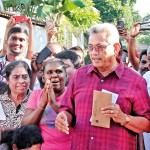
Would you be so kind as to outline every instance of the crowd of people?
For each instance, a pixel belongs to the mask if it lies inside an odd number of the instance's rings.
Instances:
[[[85,66],[84,55],[84,51],[78,46],[72,47],[68,49],[58,43],[53,43],[52,38],[55,34],[55,27],[50,24],[46,23],[47,42],[46,46],[51,52],[40,64],[37,60],[41,54],[40,51],[36,53],[33,52],[34,39],[33,36],[33,26],[30,18],[28,16],[26,22],[29,32],[21,28],[15,21],[13,16],[8,21],[6,28],[4,39],[3,48],[0,53],[0,107],[3,118],[0,122],[0,150],[15,150],[19,149],[42,150],[91,150],[95,149],[108,150],[135,150],[150,149],[150,58],[150,49],[141,51],[140,56],[137,55],[135,38],[142,32],[138,28],[139,23],[135,23],[129,34],[125,29],[119,30],[113,23],[103,23],[92,26],[89,30],[88,51],[92,63]],[[103,90],[108,91],[113,97],[113,94],[117,95],[116,102],[112,102],[100,108],[97,112],[110,120],[110,128],[93,125],[92,120],[94,95],[94,91],[103,92]],[[128,57],[132,68],[128,66],[128,63],[122,60],[122,48],[120,42],[120,36],[124,37],[128,44]],[[144,142],[137,140],[144,136]],[[27,54],[25,58],[23,52],[27,49]],[[97,97],[100,104],[101,102],[101,97]],[[100,120],[95,120],[96,124]],[[143,142],[143,147],[141,146],[141,142]]]

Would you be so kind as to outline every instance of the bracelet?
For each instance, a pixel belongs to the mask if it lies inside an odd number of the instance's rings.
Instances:
[[[130,115],[125,114],[125,122],[124,122],[120,125],[124,126],[128,124],[129,123],[131,118],[130,119]]]
[[[44,109],[40,106],[38,104],[38,108],[44,111],[46,109]]]

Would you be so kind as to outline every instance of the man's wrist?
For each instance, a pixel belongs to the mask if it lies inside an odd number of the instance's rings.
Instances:
[[[131,117],[130,119],[130,115],[124,114],[125,118],[125,121],[120,124],[123,126],[127,125],[130,121]]]
[[[136,36],[130,35],[129,38],[131,39],[135,39]]]

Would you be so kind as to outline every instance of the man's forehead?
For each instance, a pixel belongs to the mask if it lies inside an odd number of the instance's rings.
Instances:
[[[27,35],[25,33],[21,32],[15,32],[17,33],[13,33],[9,36],[12,38],[12,37],[21,38],[27,38]]]
[[[100,32],[98,33],[94,33],[90,34],[88,42],[91,43],[95,43],[96,41],[97,45],[99,43],[103,43],[104,41],[104,44],[107,40],[107,36],[104,34]]]
[[[147,55],[145,54],[143,54],[141,60],[147,60]]]

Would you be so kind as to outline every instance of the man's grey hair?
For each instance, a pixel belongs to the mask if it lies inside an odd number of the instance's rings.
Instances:
[[[106,34],[108,42],[111,44],[112,43],[119,43],[119,34],[117,29],[115,25],[111,23],[101,23],[103,24],[99,24],[92,26],[89,30],[89,34],[92,35],[90,34],[105,33]]]

